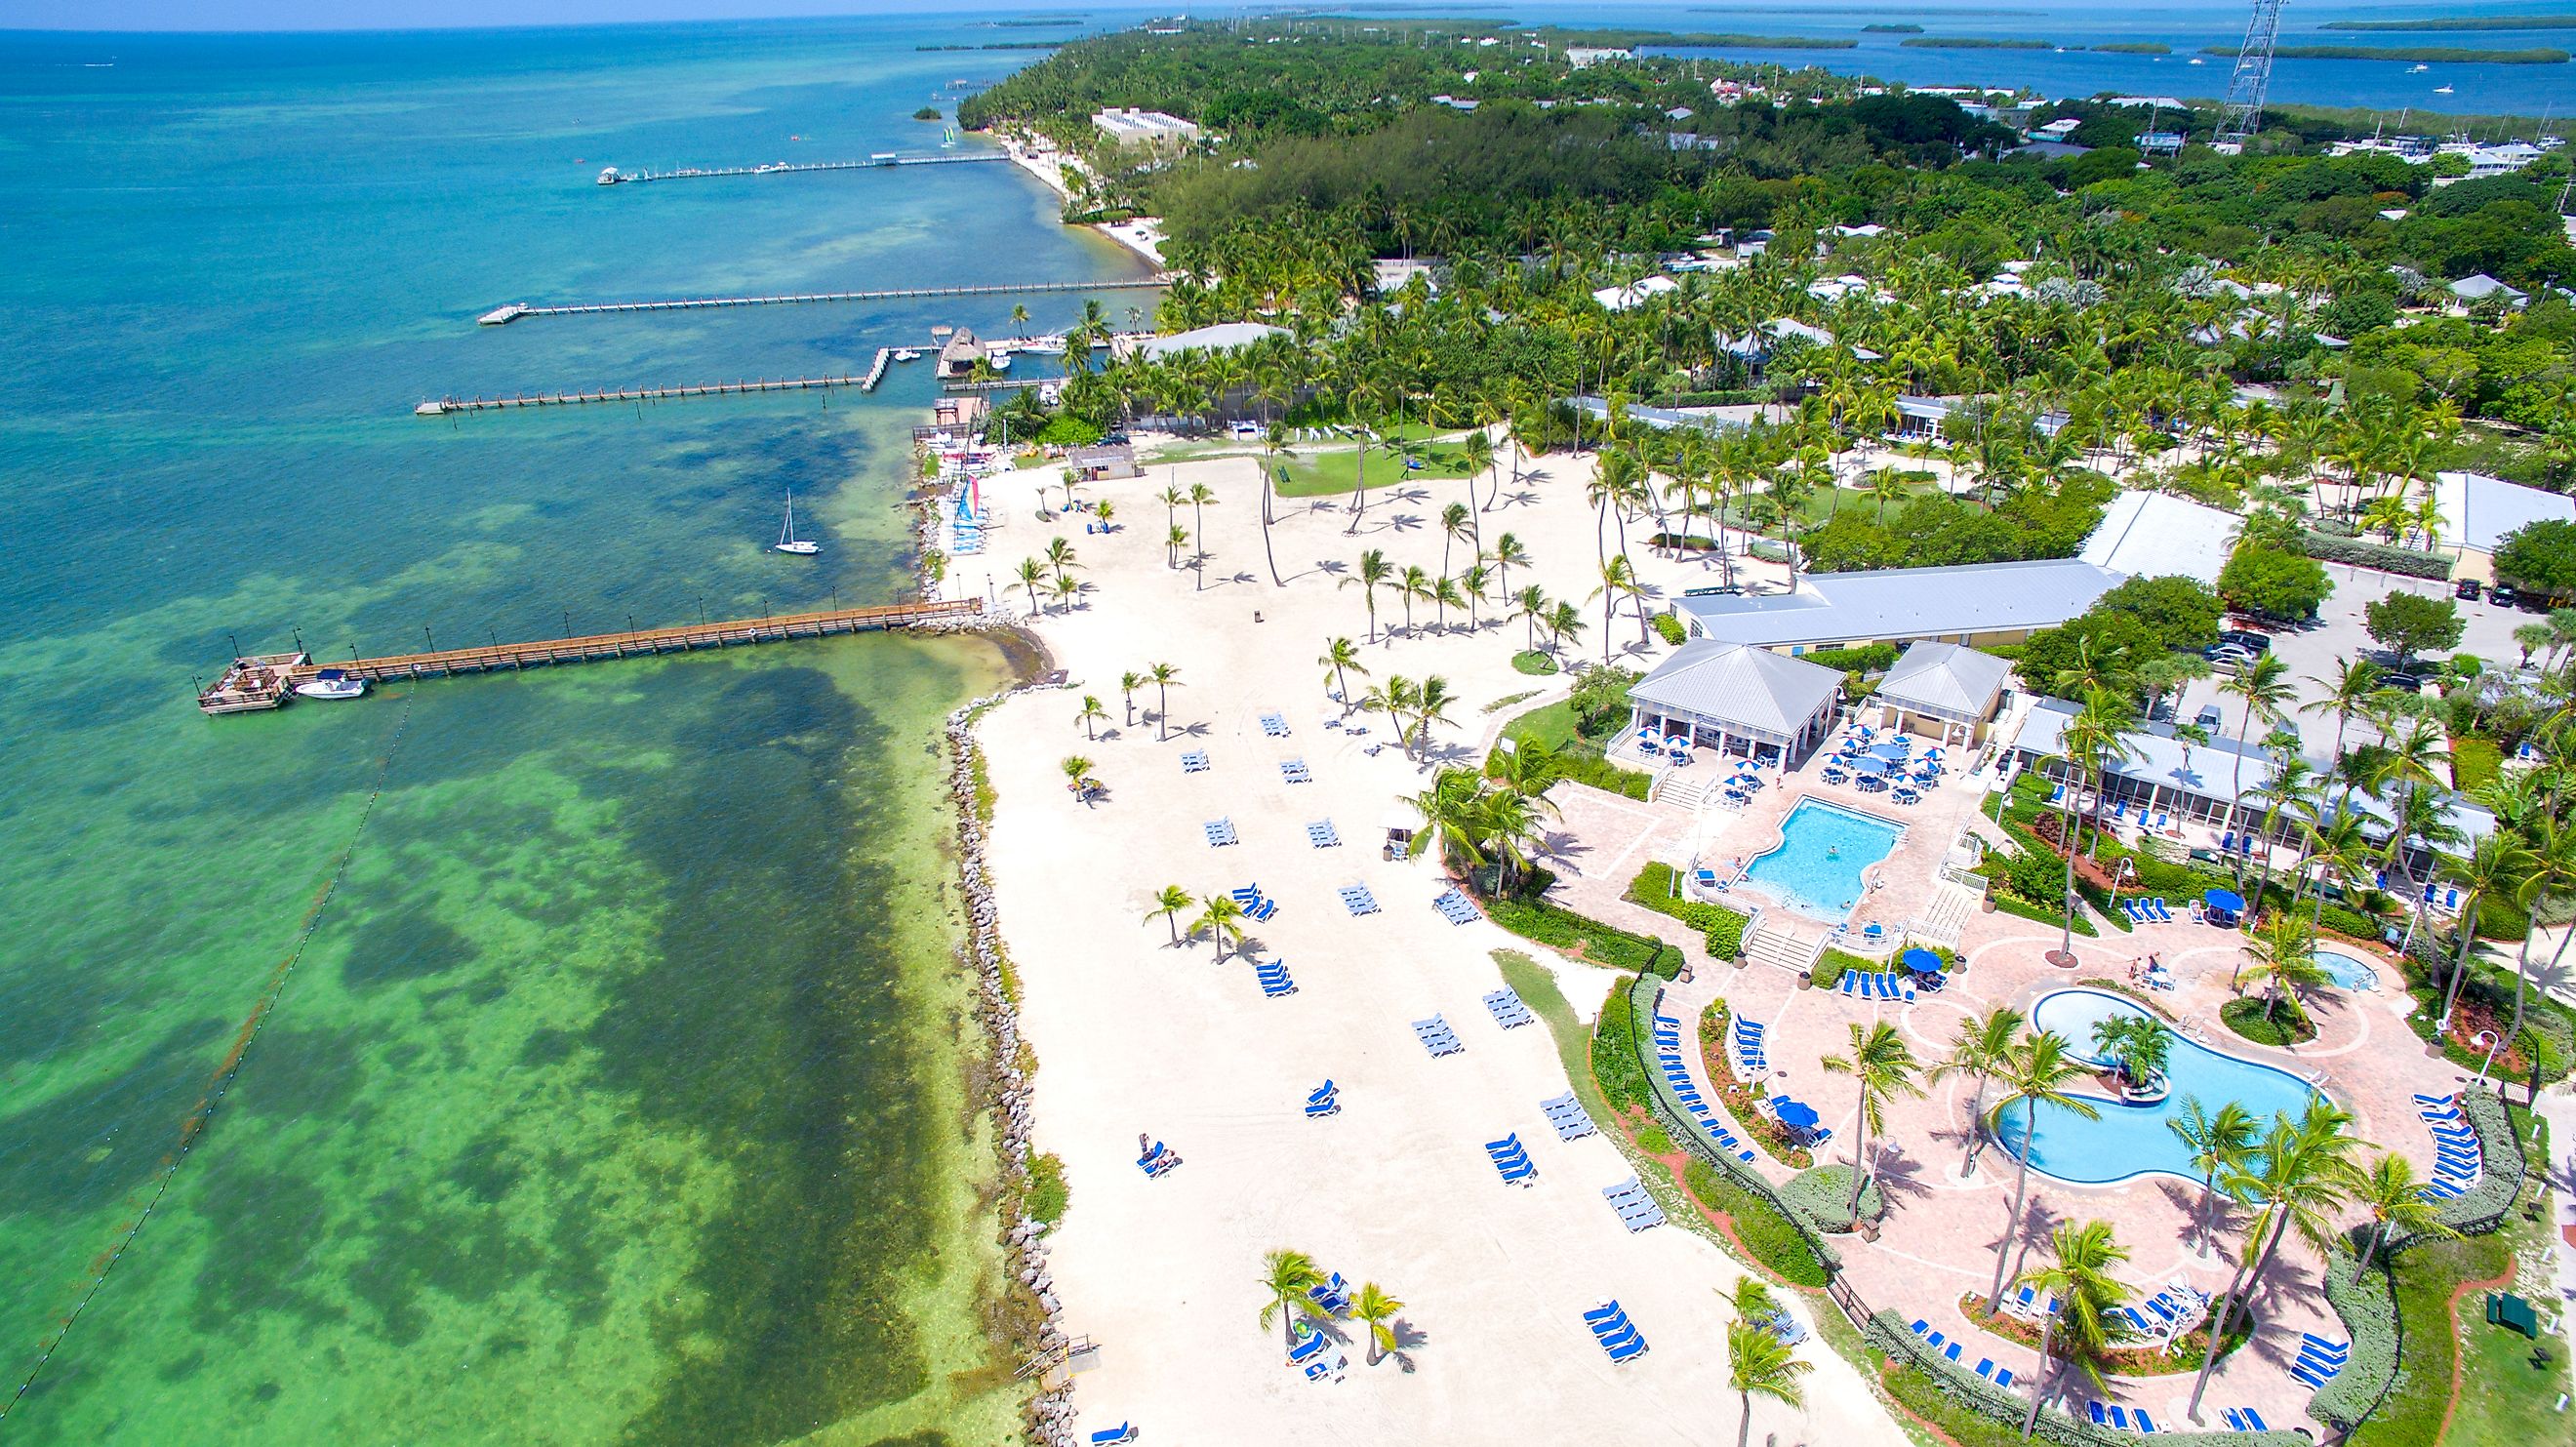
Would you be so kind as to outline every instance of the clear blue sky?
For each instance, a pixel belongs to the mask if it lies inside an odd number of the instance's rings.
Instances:
[[[364,29],[561,24],[940,12],[1134,8],[1137,1],[1104,4],[1073,0],[9,0],[0,6],[0,28],[87,30],[196,31]]]

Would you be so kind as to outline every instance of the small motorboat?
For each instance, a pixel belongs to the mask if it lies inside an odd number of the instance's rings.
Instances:
[[[892,354],[892,360],[898,363],[906,363],[918,360],[920,353],[915,350],[907,348],[895,350]]]
[[[773,551],[800,556],[810,556],[819,552],[819,542],[796,538],[791,491],[787,495],[785,516],[779,541],[773,545]]]
[[[2454,93],[2454,87],[2448,84],[2436,88],[2433,93],[2439,95],[2450,95]]]
[[[989,356],[989,364],[994,372],[1005,372],[1009,370],[1012,364],[1012,357],[1007,353],[994,353]]]
[[[339,700],[354,699],[364,695],[367,685],[364,679],[347,674],[343,669],[321,669],[315,677],[297,685],[295,691],[299,697],[323,700]]]
[[[2424,63],[2417,63],[2411,67],[2408,73],[2413,74],[2429,72],[2429,65]]]

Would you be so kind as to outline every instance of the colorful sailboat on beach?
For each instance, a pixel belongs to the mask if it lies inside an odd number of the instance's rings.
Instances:
[[[819,542],[800,539],[796,536],[791,488],[787,494],[784,520],[779,541],[773,545],[773,551],[800,556],[811,556],[819,552]]]

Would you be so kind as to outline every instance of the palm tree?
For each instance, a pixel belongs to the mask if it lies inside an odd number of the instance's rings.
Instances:
[[[2237,737],[2239,747],[2234,757],[2228,820],[2229,828],[2242,828],[2236,818],[2237,800],[2243,798],[2242,779],[2246,742],[2258,716],[2267,729],[2281,721],[2284,707],[2296,697],[2295,687],[2288,677],[2288,666],[2272,653],[2264,652],[2217,686],[2220,693],[2239,699],[2243,703]],[[2234,876],[2241,891],[2246,856],[2239,854]]]
[[[1856,1021],[1850,1025],[1850,1053],[1823,1058],[1819,1064],[1829,1073],[1853,1075],[1859,1087],[1859,1136],[1855,1148],[1850,1218],[1858,1222],[1862,1195],[1871,1177],[1869,1147],[1871,1132],[1884,1130],[1884,1104],[1898,1097],[1922,1096],[1921,1066],[1894,1025],[1881,1019],[1866,1027]]]
[[[1977,1102],[1993,1073],[2010,1059],[2025,1018],[2020,1011],[1999,1005],[1981,1016],[1973,1016],[1964,1022],[1946,1057],[1931,1067],[1924,1078],[1930,1084],[1952,1075],[1967,1075],[1975,1078],[1968,1097],[1969,1126],[1961,1174],[1973,1174],[1977,1152],[1983,1138]]]
[[[1454,543],[1462,538],[1473,539],[1473,513],[1464,503],[1451,503],[1442,510],[1440,520],[1443,539],[1443,548],[1440,575],[1444,580],[1450,576],[1451,549]]]
[[[1074,722],[1085,727],[1088,739],[1096,741],[1096,723],[1108,717],[1105,710],[1097,696],[1085,695],[1082,699],[1081,707]]]
[[[1549,633],[1552,648],[1569,639],[1579,639],[1579,634],[1589,625],[1573,602],[1559,600],[1546,618],[1544,625]]]
[[[2344,756],[2346,731],[2353,716],[2366,712],[2372,696],[2378,692],[2384,672],[2376,663],[2364,658],[2338,659],[2332,678],[2310,677],[2303,680],[2321,691],[2322,697],[2301,707],[2300,712],[2319,715],[2332,714],[2337,722],[2334,756],[2339,762]]]
[[[2260,1204],[2247,1232],[2238,1267],[2210,1325],[2207,1349],[2186,1414],[2197,1423],[2201,1397],[2237,1307],[2260,1279],[2285,1234],[2294,1229],[2322,1254],[2331,1238],[2333,1214],[2347,1202],[2359,1172],[2348,1156],[2355,1143],[2349,1133],[2351,1116],[2319,1095],[2296,1122],[2277,1112],[2261,1149],[2245,1167],[2228,1173],[2229,1194]]]
[[[1266,1332],[1277,1321],[1285,1318],[1288,1349],[1295,1348],[1295,1325],[1300,1319],[1320,1316],[1320,1309],[1307,1294],[1324,1280],[1314,1261],[1303,1253],[1280,1248],[1264,1254],[1266,1302],[1259,1315],[1259,1327]]]
[[[1803,1408],[1803,1379],[1814,1365],[1795,1356],[1794,1349],[1769,1328],[1738,1319],[1728,1325],[1729,1388],[1739,1392],[1741,1407],[1739,1447],[1749,1442],[1751,1399],[1758,1394],[1792,1408]]]
[[[1230,949],[1240,944],[1246,932],[1241,922],[1244,912],[1241,904],[1228,895],[1211,895],[1199,901],[1201,912],[1193,925],[1193,938],[1202,929],[1210,930],[1216,953],[1216,962],[1221,963]]]
[[[1015,571],[1015,581],[1025,587],[1029,594],[1033,616],[1041,610],[1037,592],[1038,586],[1045,576],[1045,567],[1037,558],[1023,558]]]
[[[1192,531],[1194,539],[1204,539],[1203,507],[1207,504],[1220,501],[1218,496],[1205,482],[1197,482],[1192,485],[1185,499],[1193,506],[1194,516]]]
[[[1194,905],[1195,899],[1179,885],[1167,885],[1156,895],[1156,908],[1147,912],[1145,918],[1148,922],[1157,917],[1165,918],[1171,931],[1171,945],[1178,946],[1181,942],[1177,929],[1177,920],[1180,914]]]
[[[2051,1031],[2026,1036],[2008,1059],[1997,1066],[1995,1073],[2009,1093],[1989,1114],[1989,1127],[1999,1135],[2003,1113],[2017,1102],[2022,1106],[2023,1134],[2013,1204],[1999,1246],[1995,1282],[1985,1307],[1990,1318],[1999,1308],[2012,1246],[2021,1229],[2037,1107],[2043,1103],[2089,1120],[2098,1119],[2098,1111],[2087,1099],[2068,1093],[2068,1088],[2088,1079],[2091,1071],[2067,1051],[2065,1038]]]
[[[2287,999],[2295,1019],[2305,1024],[2307,1017],[2298,992],[2324,984],[2329,978],[2315,958],[2314,935],[2308,923],[2284,912],[2270,916],[2260,931],[2243,947],[2251,963],[2251,975],[2266,990],[2265,1020],[2273,1020],[2278,1004]],[[2237,988],[2246,971],[2241,966],[2230,987]]]
[[[1151,664],[1145,678],[1158,688],[1158,741],[1168,738],[1168,687],[1179,686],[1179,670],[1177,666],[1160,662]]]
[[[2236,1168],[2259,1137],[2259,1123],[2239,1102],[2230,1101],[2210,1113],[2196,1096],[2185,1096],[2174,1116],[2166,1121],[2168,1130],[2190,1151],[2191,1164],[2205,1173],[2199,1211],[2201,1232],[2205,1241],[2215,1230],[2210,1210],[2220,1172]]]
[[[1415,745],[1427,749],[1432,726],[1453,723],[1446,715],[1447,706],[1456,701],[1444,677],[1431,675],[1424,679],[1412,699],[1412,713],[1414,721],[1414,743],[1407,746],[1407,755],[1411,758]]]
[[[1405,1304],[1387,1295],[1376,1282],[1362,1284],[1352,1300],[1351,1316],[1365,1325],[1369,1338],[1369,1349],[1365,1364],[1372,1366],[1397,1347],[1398,1339],[1390,1322],[1405,1309]]]
[[[2452,963],[2452,977],[2446,988],[2441,1018],[2448,1020],[2468,972],[2469,957],[2474,946],[2481,907],[2489,900],[2500,895],[2510,899],[2519,893],[2535,862],[2529,850],[2508,830],[2499,830],[2477,841],[2466,858],[2445,861],[2440,872],[2464,893],[2459,914],[2457,951]]]
[[[1191,545],[1191,536],[1188,530],[1175,523],[1168,528],[1165,541],[1167,553],[1167,568],[1176,568],[1181,565],[1182,549]]]
[[[1368,619],[1367,640],[1372,643],[1376,642],[1374,594],[1377,588],[1393,583],[1395,575],[1382,550],[1370,549],[1363,552],[1353,573],[1339,580],[1338,587],[1347,587],[1356,584],[1363,587]]]
[[[1079,756],[1068,756],[1060,760],[1060,769],[1068,779],[1069,786],[1087,807],[1092,807],[1092,791],[1095,786],[1087,776],[1095,761]]]
[[[1406,567],[1393,583],[1404,603],[1406,636],[1413,637],[1414,629],[1411,610],[1415,599],[1429,599],[1433,593],[1431,576],[1426,571],[1415,565]]]
[[[1615,607],[1622,598],[1632,598],[1640,594],[1641,588],[1629,559],[1624,553],[1608,560],[1601,567],[1601,585],[1588,596],[1603,599],[1605,612],[1604,663],[1610,660],[1610,629]],[[1641,633],[1643,629],[1643,613],[1640,609]]]
[[[2057,960],[2072,960],[2072,929],[2079,901],[2075,885],[2075,862],[2080,846],[2076,807],[2079,794],[2090,783],[2097,812],[2105,777],[2112,765],[2130,761],[2136,755],[2124,739],[2136,726],[2133,701],[2127,693],[2103,687],[2091,688],[2082,707],[2065,725],[2061,739],[2061,755],[2076,774],[2076,788],[2068,790],[2065,802],[2065,846],[2064,921]]]
[[[1126,726],[1132,728],[1135,723],[1133,697],[1133,692],[1148,681],[1145,676],[1133,671],[1122,672],[1120,683],[1123,701],[1125,706]]]
[[[2441,1219],[2439,1210],[2422,1194],[2426,1184],[2406,1157],[2393,1151],[2379,1155],[2368,1168],[2360,1173],[2352,1188],[2352,1203],[2369,1212],[2372,1224],[2362,1253],[2357,1261],[2353,1278],[2356,1283],[2395,1233],[2402,1232],[2410,1236],[2428,1235],[2455,1238],[2460,1234]]]
[[[1345,672],[1354,672],[1365,678],[1370,673],[1361,662],[1357,646],[1345,636],[1329,640],[1326,653],[1316,661],[1327,670],[1336,697],[1342,701],[1345,715],[1351,707]]]
[[[1176,508],[1188,502],[1189,498],[1175,486],[1168,486],[1154,499],[1165,503],[1167,510],[1167,531],[1177,529]]]
[[[2064,1358],[2077,1366],[2098,1391],[2102,1385],[2101,1358],[2111,1344],[2113,1314],[2131,1292],[2111,1274],[2131,1254],[2116,1241],[2108,1221],[2062,1222],[2051,1234],[2054,1261],[2020,1277],[2039,1297],[2056,1299],[2057,1309],[2042,1316],[2041,1381],[2035,1385],[2023,1430],[2024,1438],[2031,1436],[2042,1401],[2048,1396],[2048,1377],[2063,1333]]]

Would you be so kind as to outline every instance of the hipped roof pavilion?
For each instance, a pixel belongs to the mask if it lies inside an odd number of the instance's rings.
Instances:
[[[1877,702],[1973,730],[1992,717],[2012,666],[2006,660],[1953,643],[1919,642],[1913,644],[1881,680],[1874,697]]]
[[[1685,732],[1697,744],[1737,753],[1736,744],[1767,746],[1800,758],[1829,730],[1843,679],[1841,672],[1754,646],[1706,640],[1687,643],[1629,690],[1633,727],[1655,718],[1664,733]]]

